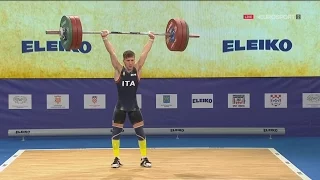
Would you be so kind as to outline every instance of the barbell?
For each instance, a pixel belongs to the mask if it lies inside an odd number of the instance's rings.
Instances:
[[[52,34],[59,35],[62,45],[66,51],[78,49],[81,47],[83,36],[83,34],[101,34],[101,31],[82,31],[82,24],[79,16],[62,16],[60,22],[60,26],[59,30],[46,30],[46,34]],[[188,44],[190,38],[199,38],[201,35],[193,34],[189,34],[189,27],[185,20],[178,18],[170,19],[166,27],[165,33],[154,33],[154,35],[165,36],[165,40],[167,47],[170,51],[184,51]],[[111,31],[110,34],[118,34],[139,35],[148,35],[148,32],[127,32]]]

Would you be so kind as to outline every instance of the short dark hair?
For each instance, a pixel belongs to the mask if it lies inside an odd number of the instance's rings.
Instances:
[[[133,51],[129,50],[128,50],[124,52],[123,55],[123,59],[125,59],[131,57],[135,57],[135,53]]]

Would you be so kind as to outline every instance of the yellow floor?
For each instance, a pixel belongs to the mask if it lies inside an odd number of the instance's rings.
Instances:
[[[263,179],[268,180],[296,180],[301,179],[288,167],[268,149],[148,149],[148,155],[153,167],[151,168],[144,168],[140,167],[140,154],[139,149],[121,149],[120,156],[123,166],[118,169],[113,169],[109,166],[113,162],[112,149],[80,149],[78,150],[26,150],[10,164],[0,173],[0,180],[19,180],[23,179],[34,180],[144,180],[148,179],[155,180],[182,180],[186,179],[193,180],[259,180]]]

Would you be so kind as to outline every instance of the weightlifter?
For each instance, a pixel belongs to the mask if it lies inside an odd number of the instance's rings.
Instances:
[[[112,168],[118,168],[122,165],[120,162],[120,137],[127,114],[132,125],[135,131],[137,137],[141,155],[141,161],[140,165],[143,167],[151,167],[151,163],[147,157],[147,148],[146,137],[144,131],[144,123],[141,111],[137,104],[136,95],[140,79],[140,75],[148,54],[152,47],[155,37],[154,33],[148,32],[149,39],[144,47],[142,52],[137,63],[135,60],[135,53],[129,49],[123,53],[123,60],[124,66],[120,64],[117,57],[114,49],[108,38],[109,31],[104,29],[101,34],[105,47],[108,52],[110,56],[111,62],[115,70],[114,76],[114,80],[117,87],[118,93],[118,100],[114,110],[112,126],[113,126],[112,137],[112,145],[114,157],[114,161],[111,165]]]

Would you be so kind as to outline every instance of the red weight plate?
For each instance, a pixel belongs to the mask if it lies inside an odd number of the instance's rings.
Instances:
[[[73,19],[75,23],[74,23],[76,28],[77,34],[76,32],[76,36],[75,40],[76,38],[75,44],[73,44],[73,49],[76,50],[80,48],[81,47],[82,39],[82,28],[80,20],[81,19],[77,16],[71,16]]]
[[[180,22],[179,22],[175,19],[171,19],[173,20],[170,20],[168,27],[168,32],[169,34],[172,29],[174,32],[174,37],[168,37],[167,42],[167,46],[170,51],[176,51],[178,49],[180,41],[179,40],[180,36],[181,36],[179,32],[180,32],[180,28],[181,28]]]
[[[177,37],[176,41],[176,45],[174,49],[174,51],[180,51],[182,43],[183,43],[183,37],[184,39],[183,34],[183,25],[181,20],[179,19],[175,19],[175,20],[177,23],[179,28],[177,30],[176,35],[177,33],[176,39]]]
[[[170,51],[179,51],[179,49],[181,45],[181,41],[183,37],[182,29],[182,25],[179,19],[171,19],[168,23],[166,29],[166,33],[169,33],[170,35],[171,30],[174,30],[175,34],[174,35],[174,39],[170,39],[172,38],[168,35],[165,36],[166,39],[165,39],[167,47]],[[175,41],[172,41],[173,40]]]
[[[83,32],[82,31],[82,24],[80,18],[81,17],[76,16],[75,17],[77,24],[78,30],[77,28],[78,32],[78,34],[77,38],[78,36],[77,40],[78,39],[76,47],[76,49],[79,49],[81,47],[82,43]]]
[[[184,51],[186,48],[188,44],[189,38],[189,32],[187,23],[182,19],[180,19],[180,21],[182,24],[182,35],[183,33],[182,37],[181,44],[179,48],[179,51]]]
[[[72,41],[70,47],[69,51],[70,50],[72,50],[76,41],[75,42],[76,38],[76,32],[77,32],[74,20],[72,16],[68,16],[68,18],[69,18],[72,25],[72,32],[70,32],[72,35]]]
[[[78,35],[77,37],[78,32],[77,23],[74,17],[73,16],[69,16],[70,19],[72,24],[72,41],[71,45],[70,50],[76,49],[77,42],[78,40]]]
[[[167,24],[165,33],[168,34],[170,34],[172,29],[175,29],[175,24],[176,24],[174,20],[172,19],[171,18]],[[170,50],[172,49],[171,47],[174,42],[173,41],[172,43],[173,39],[171,39],[169,35],[165,35],[165,41],[168,49]]]

